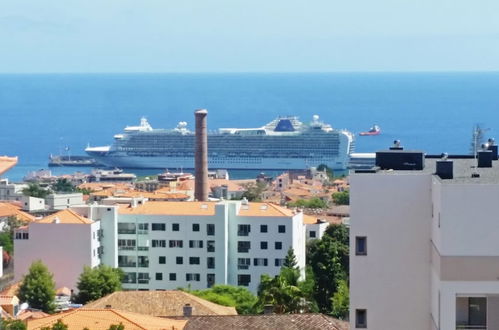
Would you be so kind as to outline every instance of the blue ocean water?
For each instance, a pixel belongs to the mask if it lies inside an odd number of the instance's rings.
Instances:
[[[40,75],[0,75],[0,155],[18,155],[21,162],[4,176],[18,181],[29,171],[46,168],[48,155],[61,153],[65,146],[69,146],[71,154],[84,154],[85,145],[104,145],[112,143],[113,135],[122,131],[125,126],[137,124],[141,116],[146,116],[153,127],[172,128],[180,121],[187,121],[193,129],[193,111],[198,108],[208,108],[208,124],[210,129],[225,127],[258,127],[281,115],[298,115],[302,121],[309,121],[314,114],[320,115],[321,119],[337,128],[345,128],[356,133],[366,130],[375,123],[381,126],[383,135],[372,137],[357,137],[356,152],[371,152],[389,146],[394,139],[400,139],[406,148],[421,149],[431,153],[468,153],[473,125],[479,123],[490,130],[485,135],[499,137],[499,73],[356,73],[290,74],[96,74]],[[54,169],[55,174],[75,172],[72,168]]]

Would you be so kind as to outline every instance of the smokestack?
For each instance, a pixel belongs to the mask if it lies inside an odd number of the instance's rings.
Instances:
[[[197,201],[208,201],[208,178],[207,153],[208,155],[207,146],[207,109],[201,109],[196,111],[195,112],[195,135],[196,133],[195,142],[195,191],[194,196]]]

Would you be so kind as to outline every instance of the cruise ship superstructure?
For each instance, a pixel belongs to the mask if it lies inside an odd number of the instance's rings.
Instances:
[[[272,170],[304,169],[324,164],[335,170],[346,169],[350,155],[354,148],[354,135],[346,130],[335,129],[319,120],[319,116],[315,115],[309,124],[301,123],[297,117],[280,117],[259,128],[224,128],[208,133],[208,165],[210,169],[245,169]],[[175,129],[153,129],[146,119],[142,118],[139,126],[127,126],[122,133],[114,136],[115,141],[111,146],[97,147],[87,147],[85,151],[99,162],[111,167],[128,168],[155,168],[159,169],[172,168],[194,168],[195,133],[187,128],[187,122],[180,122]]]

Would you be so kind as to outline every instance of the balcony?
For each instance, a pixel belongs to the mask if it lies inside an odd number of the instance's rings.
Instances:
[[[133,246],[120,246],[119,245],[118,250],[120,250],[135,251],[135,247]]]
[[[118,229],[118,234],[136,234],[136,230],[132,229],[134,230],[130,229]]]
[[[127,263],[121,262],[123,263],[119,263],[118,266],[121,267],[135,267],[137,266],[136,262],[125,262]]]

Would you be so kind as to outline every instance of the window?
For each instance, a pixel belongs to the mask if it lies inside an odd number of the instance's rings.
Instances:
[[[189,257],[189,264],[194,265],[199,265],[200,263],[200,258],[198,257]]]
[[[200,274],[198,273],[186,273],[186,281],[200,281]]]
[[[277,250],[281,250],[282,248],[282,242],[275,242],[275,249]]]
[[[214,269],[215,267],[215,258],[213,257],[208,257],[207,260],[207,268],[210,269]]]
[[[152,223],[152,231],[165,231],[166,229],[166,225],[163,223]]]
[[[275,266],[277,267],[281,267],[283,265],[284,261],[284,259],[282,259],[276,258],[275,261]]]
[[[310,231],[309,233],[309,237],[312,238],[316,238],[316,231]]]
[[[212,287],[215,283],[215,274],[207,274],[207,284],[208,288]]]
[[[279,225],[278,228],[278,232],[280,233],[284,233],[286,232],[286,228],[285,225]]]
[[[169,280],[172,281],[176,281],[176,273],[169,273]]]
[[[179,231],[179,224],[177,223],[173,223],[172,226],[172,231]]]
[[[166,264],[166,257],[164,256],[159,256],[159,258],[158,263],[161,264]]]
[[[149,273],[138,273],[138,283],[141,284],[148,284],[149,282]]]
[[[251,246],[250,241],[238,241],[238,252],[241,253],[247,253],[249,251],[250,247]]]
[[[239,274],[238,277],[238,285],[241,286],[249,286],[249,284],[251,281],[251,275],[245,275]]]
[[[118,234],[135,234],[136,232],[136,227],[134,223],[118,223]]]
[[[367,311],[364,309],[356,309],[356,315],[355,324],[356,328],[367,328]]]
[[[166,246],[166,240],[152,240],[152,246],[153,248],[160,247],[165,248]]]
[[[266,225],[260,225],[260,232],[263,233],[267,233],[268,231],[268,226]]]
[[[238,258],[238,269],[248,269],[251,263],[251,259],[249,258]]]
[[[135,250],[136,245],[136,241],[135,240],[127,239],[118,239],[118,250]]]
[[[254,266],[268,266],[268,259],[266,258],[254,258],[253,262]]]
[[[207,224],[207,235],[210,236],[214,236],[215,234],[215,225],[213,224]]]
[[[361,237],[357,236],[356,238],[356,242],[355,247],[356,255],[367,255],[367,238],[365,237]]]
[[[207,242],[207,252],[215,252],[215,241],[210,240],[208,241]]]
[[[138,267],[149,267],[149,261],[148,256],[138,256]]]
[[[118,256],[118,266],[121,267],[136,267],[136,257],[134,256]]]
[[[192,248],[203,248],[203,241],[201,240],[190,240],[189,243],[189,247]]]
[[[264,241],[261,241],[260,244],[260,249],[264,250],[268,249],[268,242]]]
[[[159,281],[163,280],[163,273],[157,273],[155,274],[155,278],[158,282]]]
[[[240,236],[248,236],[250,232],[250,228],[251,229],[249,224],[242,224],[238,225],[238,231],[237,235]]]
[[[147,234],[148,232],[148,223],[142,223],[138,224],[138,234]]]
[[[192,231],[195,232],[199,232],[200,228],[200,225],[196,223],[194,224],[192,224]]]
[[[177,248],[182,248],[183,246],[183,241],[181,240],[170,240],[169,243],[169,247],[172,248],[179,247]]]
[[[183,264],[183,257],[176,257],[176,264]]]
[[[137,277],[135,272],[131,273],[125,272],[123,278],[122,283],[136,283],[137,281]]]

